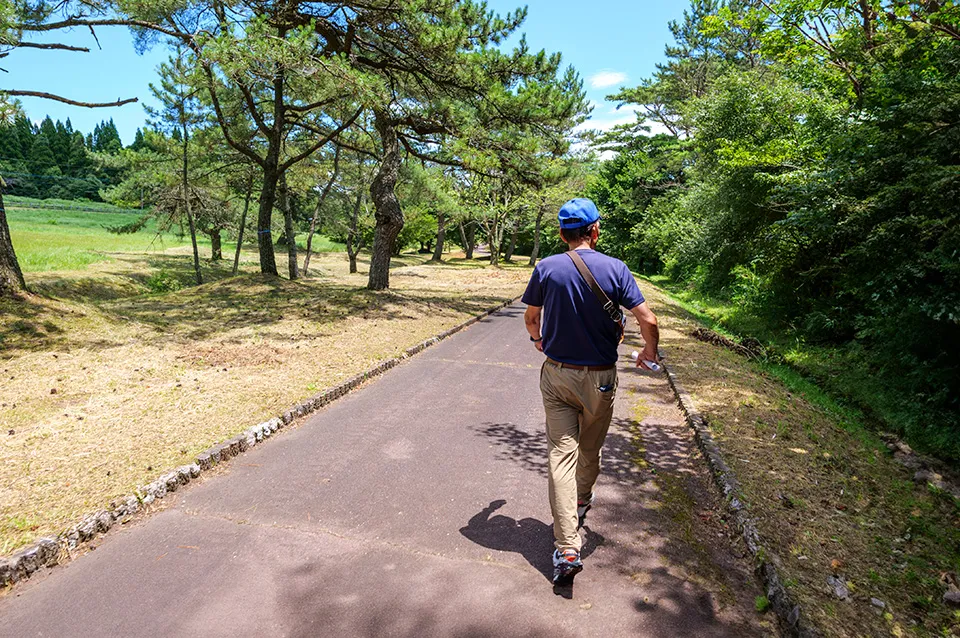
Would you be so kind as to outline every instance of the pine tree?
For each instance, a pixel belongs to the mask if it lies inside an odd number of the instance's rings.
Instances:
[[[122,144],[117,130],[112,118],[108,121],[103,121],[95,127],[93,135],[92,148],[95,152],[99,152],[112,154],[118,153],[122,148]]]
[[[87,177],[92,168],[92,165],[86,147],[83,134],[78,131],[74,131],[69,140],[67,154],[69,165],[69,170],[65,172],[74,177],[80,178]]]
[[[140,151],[147,147],[142,130],[139,127],[136,131],[134,141],[128,148],[135,151]]]
[[[37,175],[60,175],[60,170],[49,141],[45,135],[39,135],[34,138],[28,160],[28,166],[30,171]]]
[[[4,166],[8,166],[11,162],[15,162],[23,159],[22,149],[19,137],[19,130],[14,126],[8,125],[0,126],[0,161]]]
[[[50,140],[50,146],[56,160],[62,172],[66,174],[70,172],[69,153],[70,136],[64,125],[59,120],[55,122],[53,136]]]
[[[177,55],[171,56],[169,61],[160,65],[159,69],[160,85],[150,84],[150,91],[160,104],[160,108],[147,107],[147,112],[151,118],[150,124],[157,130],[172,132],[180,147],[181,162],[180,169],[180,205],[188,222],[191,237],[196,284],[203,284],[196,234],[196,219],[191,204],[193,194],[190,183],[189,156],[191,134],[205,118],[200,99],[200,90],[191,86],[189,82],[189,70],[179,49]],[[219,249],[216,240],[214,247],[215,254]],[[116,131],[111,118],[109,126]]]

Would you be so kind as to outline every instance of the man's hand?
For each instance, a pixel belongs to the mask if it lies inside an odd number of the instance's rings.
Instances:
[[[542,338],[541,340],[535,341],[534,344],[535,347],[538,351],[543,352],[542,342]]]
[[[651,370],[648,366],[643,363],[644,361],[659,362],[660,360],[659,354],[648,346],[643,349],[643,350],[638,357],[636,365],[642,369]]]

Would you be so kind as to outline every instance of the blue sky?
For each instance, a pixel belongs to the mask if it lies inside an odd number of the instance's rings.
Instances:
[[[596,105],[590,127],[605,128],[632,118],[631,113],[614,110],[614,104],[604,101],[604,97],[621,86],[633,86],[653,71],[655,63],[662,60],[664,46],[669,40],[667,21],[680,18],[688,4],[686,0],[595,0],[591,3],[569,0],[528,0],[528,18],[522,27],[531,48],[562,52],[565,64],[572,64],[584,79],[588,96]],[[101,102],[137,96],[142,102],[117,108],[85,109],[33,98],[22,98],[28,116],[39,121],[47,113],[55,119],[71,118],[74,128],[88,133],[100,120],[113,118],[125,144],[131,143],[136,128],[143,126],[146,117],[141,104],[150,101],[148,85],[155,77],[155,69],[168,55],[160,46],[141,56],[134,51],[130,32],[123,28],[98,29],[101,50],[87,31],[79,30],[57,37],[57,41],[92,48],[90,53],[29,50],[15,51],[0,63],[9,73],[0,74],[0,88],[44,91],[60,94],[77,100]],[[509,0],[487,0],[490,8],[503,13],[523,5]]]

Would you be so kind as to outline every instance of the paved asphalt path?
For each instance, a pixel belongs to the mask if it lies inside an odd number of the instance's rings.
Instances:
[[[543,411],[537,388],[541,357],[528,342],[518,305],[509,307],[434,347],[229,463],[226,470],[168,496],[163,510],[104,537],[95,550],[18,586],[0,600],[0,637],[260,636],[544,636],[750,636],[770,633],[751,609],[756,593],[747,565],[719,519],[719,506],[663,379],[631,370],[624,355],[614,428],[610,435],[596,504],[586,523],[585,568],[571,589],[554,592],[550,582],[552,535],[546,487]]]

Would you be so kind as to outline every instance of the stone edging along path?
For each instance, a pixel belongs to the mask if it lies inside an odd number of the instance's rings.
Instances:
[[[697,444],[706,460],[714,480],[724,495],[727,508],[733,516],[749,550],[755,560],[757,574],[766,590],[766,595],[785,635],[797,638],[820,638],[822,634],[802,619],[800,606],[794,602],[785,588],[777,570],[775,555],[764,548],[759,533],[743,499],[740,486],[732,470],[725,461],[718,445],[712,436],[706,417],[697,410],[689,393],[685,390],[671,366],[662,363],[671,387],[688,424],[693,430]]]
[[[281,415],[247,429],[238,435],[199,454],[194,462],[163,474],[152,482],[138,489],[135,493],[111,502],[110,507],[85,517],[78,523],[55,537],[44,537],[7,558],[0,558],[0,587],[8,586],[28,578],[42,567],[50,567],[67,561],[76,549],[110,530],[114,525],[128,522],[135,515],[146,510],[153,503],[199,476],[204,472],[257,445],[296,419],[311,413],[354,390],[365,381],[380,375],[408,358],[517,301],[518,297],[496,306],[456,326],[407,349],[398,357],[389,359],[372,368],[291,407]]]

